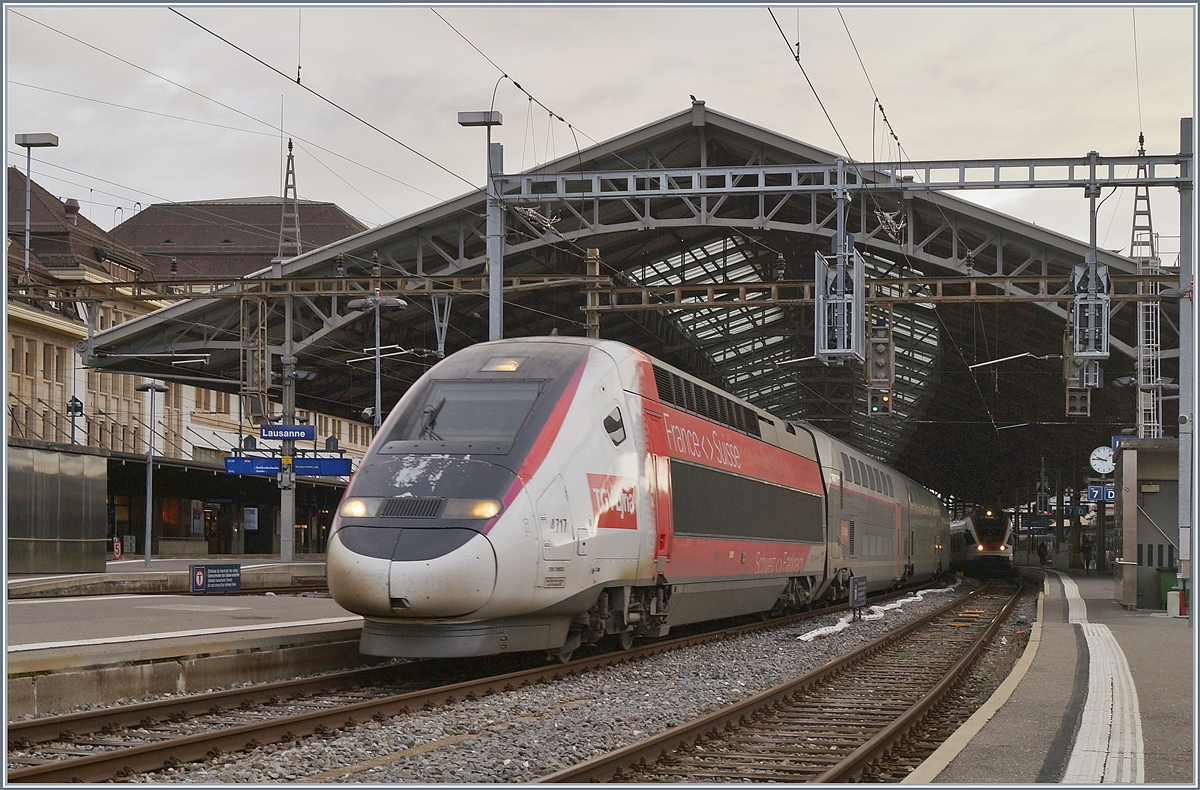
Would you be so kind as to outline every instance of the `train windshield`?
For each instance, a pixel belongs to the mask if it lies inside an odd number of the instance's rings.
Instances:
[[[989,517],[980,515],[976,521],[976,528],[978,532],[978,537],[980,541],[986,541],[990,542],[1001,541],[1005,540],[1007,529],[1007,519],[1003,516],[995,516]]]
[[[434,380],[411,412],[402,419],[388,437],[388,441],[485,442],[512,442],[532,408],[541,388],[540,381],[452,381]]]

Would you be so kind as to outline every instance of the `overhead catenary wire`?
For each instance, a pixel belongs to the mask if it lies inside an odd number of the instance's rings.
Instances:
[[[1142,112],[1140,90],[1140,75],[1137,42],[1136,11],[1136,6],[1131,8],[1132,14],[1133,48],[1134,54],[1135,76],[1135,87],[1137,100],[1139,123],[1139,132],[1144,131],[1142,116]]]
[[[975,371],[970,368],[970,364],[958,343],[951,332],[948,325],[940,314],[940,311],[935,304],[933,311],[941,327],[942,331],[954,347],[959,356],[968,367],[968,372],[971,376],[973,384],[981,399],[981,402],[995,431],[998,433],[1000,429],[995,420],[994,416],[976,376]],[[852,34],[844,17],[838,8],[839,17],[846,31],[866,80],[872,92],[875,106],[879,108],[880,114],[891,136],[895,143],[897,150],[903,158],[908,158],[898,137],[884,113],[882,104],[874,87],[862,57],[854,41]],[[957,231],[953,230],[954,226],[946,216],[940,205],[934,202],[936,208],[948,227],[957,235]],[[910,269],[914,268],[906,253],[902,251],[901,254],[907,263]],[[797,63],[803,69],[797,56]],[[778,28],[778,22],[776,19],[776,24]],[[816,95],[815,87],[814,90],[814,95]],[[832,119],[829,120],[832,126]],[[772,17],[774,20],[774,15],[772,12]],[[848,149],[846,154],[849,155]],[[782,35],[782,29],[780,31]]]
[[[137,64],[72,35],[23,14],[10,8],[9,11],[48,30],[115,60],[181,89],[202,99],[269,128],[271,132],[256,133],[249,130],[240,130],[250,133],[274,136],[279,130],[277,125],[257,117],[211,97],[185,85]],[[289,135],[351,163],[440,201],[444,198],[370,167],[304,138],[289,129]],[[30,88],[47,91],[85,100],[136,111],[157,114],[152,111],[120,105],[92,98],[65,93],[37,86],[26,85]],[[192,120],[197,124],[206,122]],[[164,116],[188,120],[174,116]]]
[[[333,107],[394,142],[406,150],[454,177],[473,187],[474,183],[423,153],[412,147],[353,112],[306,85],[299,84],[299,87]],[[175,9],[169,8],[172,12],[221,41],[227,44],[290,82],[291,78],[278,69],[226,38]]]

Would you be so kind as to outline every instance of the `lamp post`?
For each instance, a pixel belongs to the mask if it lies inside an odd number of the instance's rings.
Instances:
[[[378,286],[373,296],[351,300],[347,303],[347,307],[353,309],[374,308],[374,318],[375,341],[374,350],[375,378],[375,395],[373,415],[373,437],[378,433],[381,422],[381,386],[380,329],[380,308],[385,307],[402,309],[407,307],[407,302],[397,297],[383,297]]]
[[[168,387],[160,383],[150,381],[135,386],[135,390],[149,393],[149,419],[147,445],[146,496],[144,551],[145,566],[149,568],[151,564],[151,546],[153,502],[152,496],[153,490],[153,461],[154,427],[155,423],[154,410],[155,392],[165,393],[169,391]]]
[[[27,158],[25,200],[24,251],[24,272],[25,284],[29,283],[30,249],[30,243],[31,235],[30,230],[31,208],[30,194],[31,166],[31,149],[35,147],[58,147],[58,139],[56,135],[49,133],[37,133],[35,134],[19,134],[15,136],[15,141],[18,146],[26,148]]]
[[[76,444],[76,421],[78,417],[83,416],[83,402],[75,396],[73,394],[67,403],[67,414],[71,419],[72,426],[71,433],[71,445]]]
[[[488,265],[489,285],[489,340],[500,340],[503,334],[503,216],[498,187],[495,177],[503,172],[503,148],[501,144],[491,142],[491,128],[502,124],[502,114],[495,110],[480,112],[458,112],[458,122],[463,127],[484,126],[487,130],[486,218],[486,256]]]

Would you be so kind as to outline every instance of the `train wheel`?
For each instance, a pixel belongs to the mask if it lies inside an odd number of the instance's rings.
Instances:
[[[634,634],[630,631],[623,631],[613,635],[619,649],[623,651],[628,650],[632,647],[634,640]]]
[[[568,663],[571,659],[574,652],[574,648],[569,648],[565,646],[557,649],[552,649],[547,651],[547,661],[556,662],[562,664]]]

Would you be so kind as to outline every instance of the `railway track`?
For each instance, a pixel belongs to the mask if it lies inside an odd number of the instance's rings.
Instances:
[[[122,778],[274,742],[289,742],[313,734],[332,734],[372,718],[380,722],[388,717],[525,686],[702,643],[795,623],[847,608],[841,606],[640,645],[629,650],[578,659],[571,662],[495,674],[495,665],[465,662],[417,662],[341,672],[323,676],[10,723],[7,781],[12,782],[94,782]],[[473,670],[476,676],[445,684],[444,678],[457,667],[465,675]],[[439,685],[429,686],[430,674],[444,681]],[[876,602],[901,593],[871,599]]]
[[[539,779],[543,782],[628,781],[641,782],[860,782],[875,763],[905,750],[904,739],[963,677],[1014,606],[1020,594],[1020,585],[1009,583],[1004,594],[986,594],[1001,583],[993,583],[875,642],[802,676],[743,701],[647,739]]]

